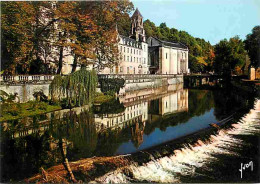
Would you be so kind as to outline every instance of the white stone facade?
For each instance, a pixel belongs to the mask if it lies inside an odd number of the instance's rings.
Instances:
[[[180,74],[189,73],[188,62],[188,47],[181,43],[175,42],[169,42],[160,40],[156,38],[150,37],[147,40],[147,41],[149,48],[149,60],[150,70],[152,74]]]
[[[144,41],[146,41],[145,36],[145,32],[143,28],[143,18],[139,11],[138,12],[138,8],[134,13],[131,19],[132,23],[131,24],[131,35],[130,37],[126,37],[121,35],[119,35],[119,45],[118,47],[120,55],[118,66],[115,66],[111,68],[106,68],[98,73],[103,74],[149,74],[148,55],[148,44]]]

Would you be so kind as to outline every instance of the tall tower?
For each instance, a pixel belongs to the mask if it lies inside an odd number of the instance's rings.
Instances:
[[[143,17],[139,11],[138,8],[137,8],[131,18],[131,38],[135,39],[137,41],[141,42],[145,42],[145,31],[143,27]]]

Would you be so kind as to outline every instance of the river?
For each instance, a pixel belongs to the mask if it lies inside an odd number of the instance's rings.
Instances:
[[[109,172],[96,178],[96,182],[260,182],[259,175],[259,138],[260,134],[259,117],[255,117],[255,124],[249,124],[245,116],[256,106],[256,98],[252,95],[243,94],[233,90],[216,89],[212,90],[184,89],[182,84],[160,88],[127,93],[112,102],[92,107],[90,110],[81,108],[64,112],[59,114],[51,113],[22,119],[10,122],[1,122],[1,182],[20,181],[39,172],[41,167],[48,168],[63,162],[58,143],[62,140],[66,143],[66,153],[69,161],[74,161],[95,156],[138,155],[138,164],[135,159],[128,168],[128,172],[118,170]],[[247,168],[242,173],[242,179],[240,170],[241,164],[253,163],[253,169]],[[142,156],[143,152],[149,154],[149,160]],[[212,122],[222,129],[211,127]],[[238,126],[233,124],[239,122]]]

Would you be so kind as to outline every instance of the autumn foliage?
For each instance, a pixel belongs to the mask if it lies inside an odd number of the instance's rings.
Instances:
[[[79,1],[33,2],[29,1],[19,2],[1,2],[1,13],[2,44],[2,60],[1,67],[5,74],[31,73],[36,71],[44,73],[53,71],[61,74],[61,71],[64,59],[68,54],[73,56],[73,72],[77,65],[85,65],[92,63],[97,67],[109,66],[115,64],[119,58],[117,45],[118,41],[116,29],[116,22],[121,16],[127,14],[133,9],[133,5],[127,0],[122,1],[105,1],[101,2],[95,1]],[[46,65],[51,62],[54,65]],[[41,65],[44,68],[36,68]]]

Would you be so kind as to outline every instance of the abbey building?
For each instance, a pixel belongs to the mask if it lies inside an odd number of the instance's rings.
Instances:
[[[121,57],[118,66],[111,68],[107,68],[99,73],[106,74],[178,74],[189,73],[188,64],[188,47],[181,43],[175,42],[171,42],[160,40],[156,38],[150,37],[146,39],[145,31],[143,25],[143,17],[137,8],[136,10],[131,18],[131,32],[130,37],[127,37],[119,35],[120,39],[119,44],[119,49]]]

